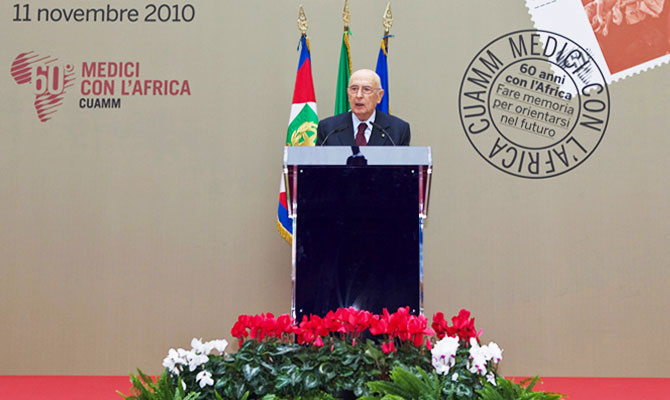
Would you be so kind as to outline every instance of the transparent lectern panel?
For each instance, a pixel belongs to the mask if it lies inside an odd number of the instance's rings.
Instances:
[[[322,315],[339,307],[354,307],[380,313],[384,307],[392,311],[402,306],[410,306],[412,313],[420,313],[420,231],[418,191],[419,173],[418,168],[398,167],[337,168],[325,167],[301,167],[298,173],[298,185],[300,192],[297,202],[298,216],[294,234],[296,275],[295,312],[298,319],[304,314]]]
[[[432,164],[430,147],[333,147],[286,147],[284,157],[284,170],[290,215],[294,218],[293,233],[293,284],[292,313],[298,319],[307,314],[322,315],[339,307],[353,307],[379,313],[385,308],[394,311],[399,307],[409,306],[413,314],[423,313],[422,282],[422,236],[423,220],[426,216]]]

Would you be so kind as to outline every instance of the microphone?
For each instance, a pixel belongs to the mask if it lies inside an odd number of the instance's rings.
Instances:
[[[388,138],[395,147],[396,145],[396,144],[386,130],[380,125],[374,122],[370,121],[370,122],[373,126],[373,127],[382,131],[382,138]]]
[[[357,146],[351,146],[352,150],[352,155],[347,158],[346,166],[367,166],[367,160],[364,155],[360,152],[360,147],[356,145]]]
[[[319,145],[321,146],[325,145],[330,136],[335,133],[345,130],[347,127],[348,126],[344,125],[335,128],[325,136],[324,141]]]

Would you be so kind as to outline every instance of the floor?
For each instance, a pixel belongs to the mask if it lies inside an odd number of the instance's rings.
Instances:
[[[127,376],[0,376],[0,400],[8,399],[17,400],[122,400],[117,390],[129,395],[130,384]],[[537,385],[536,389],[566,394],[568,400],[596,400],[600,399],[617,400],[670,400],[670,378],[619,378],[547,377],[542,379],[543,383]]]

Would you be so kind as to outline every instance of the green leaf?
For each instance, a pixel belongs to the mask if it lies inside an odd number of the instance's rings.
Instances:
[[[461,397],[467,397],[469,398],[473,396],[473,392],[472,388],[469,387],[462,383],[460,383],[456,385],[455,392],[456,396]]]
[[[336,377],[337,375],[335,368],[332,364],[328,363],[323,363],[319,365],[318,371],[319,373],[325,376],[327,381],[329,381]]]
[[[228,385],[229,381],[228,379],[220,378],[222,379],[217,379],[214,385],[214,389],[217,390],[221,389],[226,386]]]
[[[249,364],[245,364],[242,368],[242,370],[245,380],[248,382],[252,381],[252,379],[258,375],[261,370],[259,366],[253,366]]]
[[[234,390],[235,388],[234,396],[238,399],[245,399],[249,396],[249,392],[246,389],[244,384],[236,384]]]
[[[225,375],[226,371],[226,366],[224,363],[220,363],[222,364],[218,364],[214,369],[213,367],[213,374],[216,375]]]
[[[319,383],[319,380],[316,374],[312,373],[308,373],[304,374],[304,383],[305,391],[309,391],[318,387]]]
[[[293,373],[297,369],[296,365],[292,364],[288,364],[286,365],[282,365],[279,369],[279,370],[281,373],[289,375]]]
[[[342,362],[343,365],[349,365],[353,363],[358,361],[360,358],[361,357],[356,354],[346,354]]]
[[[368,382],[368,386],[372,392],[385,395],[391,395],[398,396],[404,399],[412,399],[412,393],[408,391],[406,387],[393,382],[381,381],[376,381],[372,382]]]
[[[354,371],[350,369],[347,370],[342,372],[341,371],[338,375],[341,377],[348,377],[353,375],[354,373]]]
[[[275,390],[279,392],[283,391],[283,389],[291,385],[291,378],[287,375],[280,375],[276,377],[275,384]]]
[[[535,376],[534,378],[530,379],[526,379],[520,382],[520,386],[526,385],[525,392],[533,391],[532,390],[539,380],[539,376]]]
[[[482,389],[476,392],[482,400],[559,400],[563,398],[563,395],[557,393],[543,392],[533,392],[534,385],[538,382],[539,377],[534,377],[536,378],[523,380],[518,384],[502,377],[497,377],[496,386],[486,383]]]
[[[266,369],[272,374],[274,374],[276,369],[276,365],[263,361],[262,362],[261,360],[260,365]]]
[[[301,350],[301,347],[296,345],[278,345],[275,350],[270,353],[273,357],[291,353],[295,353],[297,351]]]
[[[266,342],[260,341],[257,345],[255,349],[255,351],[257,354],[261,354],[264,352],[265,352],[267,346]]]
[[[236,354],[236,359],[239,360],[246,362],[250,362],[254,360],[255,356],[253,353],[243,352],[242,353],[241,351]]]

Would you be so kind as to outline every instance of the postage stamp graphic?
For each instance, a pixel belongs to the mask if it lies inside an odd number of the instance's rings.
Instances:
[[[670,1],[662,0],[526,0],[527,7],[536,28],[556,32],[571,38],[582,45],[591,55],[602,71],[608,83],[610,83],[670,61]]]

